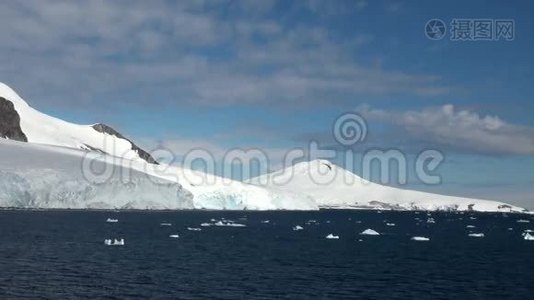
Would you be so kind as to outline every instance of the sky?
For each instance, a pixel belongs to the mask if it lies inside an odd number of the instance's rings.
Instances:
[[[439,185],[424,184],[411,174],[407,186],[411,188],[456,195],[502,200],[534,208],[534,117],[534,84],[534,36],[529,30],[534,28],[534,4],[530,1],[344,1],[340,0],[262,1],[199,0],[195,1],[1,1],[0,6],[0,80],[15,89],[37,110],[77,123],[107,123],[149,150],[164,146],[181,157],[194,148],[206,149],[220,160],[229,149],[260,149],[268,155],[271,169],[280,168],[288,149],[306,147],[311,140],[340,152],[351,148],[359,159],[370,149],[396,149],[407,155],[410,167],[419,153],[432,148],[443,154],[444,160],[436,171],[442,178]],[[514,40],[476,41],[452,41],[452,19],[514,20]],[[349,147],[339,144],[331,132],[337,118],[347,112],[358,113],[368,125],[365,140]],[[431,41],[425,33],[425,24],[432,19],[442,19],[447,29],[444,39]],[[352,169],[360,175],[362,170],[357,165]]]

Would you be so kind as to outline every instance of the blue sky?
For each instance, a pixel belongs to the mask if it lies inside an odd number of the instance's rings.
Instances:
[[[336,117],[345,112],[359,111],[368,121],[369,131],[366,143],[358,144],[360,152],[372,147],[400,149],[411,155],[426,149],[439,149],[447,158],[439,170],[444,184],[429,187],[412,180],[410,187],[453,194],[502,199],[532,206],[534,153],[533,83],[534,77],[534,37],[529,30],[534,28],[534,3],[527,1],[314,1],[216,1],[89,1],[79,3],[56,1],[5,1],[0,4],[1,25],[0,32],[0,80],[10,85],[35,107],[47,113],[78,123],[108,123],[149,148],[163,145],[180,154],[194,147],[202,147],[220,156],[231,147],[261,148],[271,156],[275,168],[286,149],[304,146],[311,138],[333,147],[330,130]],[[515,39],[511,41],[449,41],[449,32],[442,41],[429,40],[424,33],[425,22],[434,18],[444,20],[448,27],[453,18],[510,19],[515,20]]]

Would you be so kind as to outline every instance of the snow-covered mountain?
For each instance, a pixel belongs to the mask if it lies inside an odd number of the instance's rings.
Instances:
[[[239,182],[182,168],[157,163],[150,155],[115,130],[103,124],[87,125],[77,125],[44,114],[32,108],[7,85],[0,83],[0,207],[39,208],[166,209],[259,210],[316,210],[322,208],[433,210],[521,211],[524,209],[500,202],[445,196],[384,186],[366,181],[354,174],[327,161],[319,160],[298,164],[292,167],[256,178],[247,183]],[[101,182],[96,182],[87,177],[87,158],[91,163],[92,168],[111,170],[110,176]]]
[[[4,139],[0,139],[0,207],[25,208],[124,209],[201,209],[224,210],[318,210],[316,203],[309,196],[242,183],[173,166],[149,164],[140,160],[129,160],[117,159],[105,154],[55,146],[26,143]],[[88,172],[88,162],[95,173]],[[200,178],[206,182],[195,183]],[[98,174],[110,174],[102,177]]]
[[[87,157],[88,153],[82,150],[53,146],[24,143],[0,138],[0,207],[17,208],[48,209],[52,208],[71,209],[193,209],[193,195],[177,183],[151,176],[124,166],[113,164],[112,160],[106,161],[104,155],[93,153],[91,159],[91,168],[99,172],[106,169],[110,171],[103,181],[100,177],[87,176],[82,170],[83,159]]]
[[[13,90],[7,85],[0,83],[0,137],[25,142],[49,145],[100,152],[119,157],[135,160],[143,160],[150,163],[157,163],[152,156],[109,126],[103,124],[85,125],[80,125],[67,122],[42,113],[34,109]]]
[[[443,210],[509,212],[521,212],[525,209],[501,202],[466,198],[441,195],[386,186],[370,182],[326,160],[316,160],[309,162],[303,162],[279,171],[254,178],[251,183],[307,195],[313,198],[320,208],[344,208],[410,210]]]

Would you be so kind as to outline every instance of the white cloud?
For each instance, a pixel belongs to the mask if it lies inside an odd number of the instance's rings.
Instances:
[[[358,96],[408,95],[425,96],[448,94],[449,87],[441,83],[440,78],[425,74],[412,74],[369,65],[354,59],[354,54],[373,38],[363,33],[354,35],[345,40],[335,39],[326,28],[301,24],[289,25],[267,17],[276,5],[273,1],[191,1],[185,2],[149,1],[96,1],[82,2],[62,1],[5,1],[0,3],[0,72],[4,80],[29,98],[55,104],[79,106],[84,103],[92,107],[108,104],[110,100],[126,101],[121,93],[141,86],[144,93],[160,97],[160,102],[199,104],[212,106],[248,104],[268,104],[272,106],[283,106],[307,103],[331,103],[336,100],[349,102]],[[128,104],[145,105],[154,99],[127,97]],[[357,8],[364,9],[366,1],[350,2]],[[231,17],[223,16],[226,10],[233,12]],[[330,9],[316,13],[329,13]]]
[[[425,109],[418,111],[389,111],[377,109],[373,109],[368,106],[360,106],[357,111],[369,120],[373,120],[395,124],[396,130],[400,130],[405,134],[420,141],[431,143],[437,147],[448,147],[458,150],[466,150],[472,152],[492,154],[534,155],[534,128],[509,123],[496,116],[482,116],[477,113],[466,110],[458,110],[451,104],[443,106]]]

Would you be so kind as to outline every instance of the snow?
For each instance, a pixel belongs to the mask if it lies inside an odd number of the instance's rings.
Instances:
[[[331,233],[329,234],[324,238],[329,239],[339,239],[339,237],[340,236],[334,235]]]
[[[470,203],[475,211],[510,211],[497,207],[505,203],[438,195],[389,187],[369,182],[325,160],[317,160],[298,164],[283,170],[256,178],[247,183],[240,182],[175,166],[147,164],[132,148],[132,144],[127,140],[96,131],[89,125],[73,124],[44,114],[32,108],[15,92],[0,82],[0,96],[12,102],[21,119],[20,126],[30,143],[23,143],[0,139],[0,207],[37,208],[122,209],[200,209],[223,210],[317,210],[321,208],[351,208],[415,210],[468,210]],[[112,169],[112,176],[103,182],[87,180],[82,165],[89,160],[93,169]],[[100,149],[109,155],[87,150],[92,148]],[[511,210],[519,212],[523,209],[512,206]]]
[[[365,230],[359,234],[362,235],[369,235],[376,236],[381,234],[376,231],[372,229],[367,229]]]
[[[101,154],[54,146],[32,144],[0,139],[0,207],[35,208],[117,209],[178,209],[249,210],[318,210],[317,205],[310,197],[289,192],[255,186],[210,175],[204,174],[211,181],[204,184],[194,184],[187,180],[194,171],[172,166],[160,166],[148,164],[143,161],[120,160]],[[92,168],[98,170],[112,170],[112,176],[103,182],[86,177],[82,169],[82,163],[88,159],[93,160]],[[164,168],[166,172],[161,172],[159,168]]]
[[[430,241],[430,238],[418,236],[415,236],[410,239],[413,241]]]
[[[20,127],[30,143],[42,144],[89,150],[91,148],[99,149],[111,155],[128,159],[144,161],[136,151],[132,150],[132,144],[128,141],[112,135],[101,133],[97,131],[89,125],[81,125],[75,124],[58,119],[40,112],[34,109],[30,106],[13,90],[5,84],[0,83],[0,96],[12,102],[16,110],[20,117]]]
[[[108,180],[101,182],[86,177],[81,169],[84,152],[79,150],[23,143],[0,138],[0,207],[74,209],[180,209],[193,208],[192,195],[183,189],[180,184],[161,179],[121,166],[110,164],[102,160],[95,160],[93,165],[97,169],[108,169],[112,171]],[[128,182],[124,182],[123,174],[129,174]]]
[[[303,162],[287,168],[251,179],[250,183],[277,189],[294,192],[312,197],[320,208],[353,208],[407,210],[424,210],[428,211],[447,210],[469,211],[471,203],[474,211],[503,212],[513,211],[522,212],[523,208],[512,206],[506,209],[505,203],[499,202],[441,195],[386,186],[370,182],[326,160],[315,160],[308,162]]]

